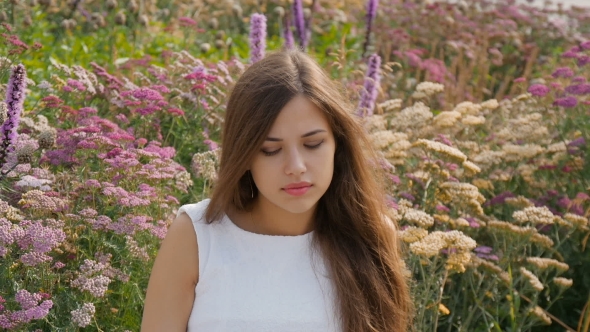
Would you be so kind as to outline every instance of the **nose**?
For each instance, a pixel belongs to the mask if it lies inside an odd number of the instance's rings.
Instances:
[[[305,161],[303,156],[299,150],[294,148],[287,154],[287,158],[285,168],[285,173],[288,175],[298,175],[304,173],[306,170]]]

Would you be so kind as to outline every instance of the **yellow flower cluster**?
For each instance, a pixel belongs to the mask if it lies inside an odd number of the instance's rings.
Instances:
[[[481,105],[475,104],[469,101],[464,101],[466,102],[462,102],[455,106],[454,111],[458,112],[463,115],[479,115],[480,112],[482,107]]]
[[[575,227],[583,229],[588,229],[590,226],[588,218],[574,214],[570,213],[566,213],[563,218],[573,224]]]
[[[410,226],[405,229],[400,231],[398,231],[399,236],[401,240],[407,243],[413,243],[418,241],[422,239],[428,235],[428,231],[424,229],[419,227]]]
[[[554,259],[549,258],[535,257],[528,257],[527,256],[526,261],[541,270],[545,270],[551,268],[553,268],[557,270],[562,272],[566,271],[570,268],[567,264]]]
[[[378,103],[378,107],[382,109],[384,112],[388,112],[401,108],[402,104],[402,100],[400,99],[391,99],[379,104]]]
[[[544,148],[538,145],[532,144],[516,145],[509,143],[502,146],[502,150],[504,153],[503,157],[505,161],[516,161],[527,160],[532,158],[544,152]]]
[[[509,205],[515,207],[520,208],[524,208],[529,207],[534,205],[529,199],[523,196],[520,196],[516,197],[511,197],[507,198],[505,202]]]
[[[443,128],[448,127],[453,127],[456,123],[461,117],[461,113],[460,113],[456,111],[444,111],[436,115],[433,119],[433,124],[434,126]]]
[[[545,325],[551,325],[552,323],[551,319],[550,318],[541,307],[537,306],[534,306],[536,307],[530,309],[529,314],[533,315],[540,319]]]
[[[468,115],[464,117],[461,120],[462,123],[467,126],[475,126],[484,124],[486,121],[485,117],[481,116],[478,116]]]
[[[491,99],[481,103],[480,106],[485,109],[495,110],[496,109],[499,107],[499,104],[497,100],[495,99]]]
[[[461,162],[462,163],[468,159],[464,153],[457,149],[442,143],[430,140],[424,139],[419,139],[412,145],[416,146],[420,146],[425,148],[430,151],[438,153],[447,157],[450,159]]]
[[[382,131],[377,131],[370,134],[370,139],[373,145],[377,149],[382,149],[386,148],[395,143],[403,140],[407,141],[408,137],[406,133],[395,132],[387,130],[380,130]]]
[[[485,170],[489,168],[494,165],[502,163],[505,153],[502,151],[498,151],[484,150],[478,154],[473,157],[472,160]]]
[[[499,266],[489,261],[482,259],[478,257],[474,254],[472,254],[472,260],[471,265],[475,268],[482,267],[486,269],[491,272],[495,273],[500,279],[507,284],[511,283],[510,275]]]
[[[573,281],[574,280],[561,277],[555,277],[554,279],[553,277],[553,282],[557,285],[562,288],[568,288],[572,286],[573,285]]]
[[[483,215],[483,209],[480,205],[485,202],[485,198],[479,191],[477,187],[469,183],[449,182],[444,182],[439,187],[443,192],[439,194],[441,201],[447,203],[452,202],[459,206],[463,206],[465,208],[471,210],[478,215]]]
[[[481,168],[477,166],[477,165],[470,161],[466,161],[462,163],[462,165],[464,168],[464,169],[473,174],[477,174],[477,173],[481,172]]]
[[[420,240],[410,244],[410,250],[415,254],[427,257],[431,257],[439,254],[440,250],[447,248],[457,250],[451,254],[456,254],[459,256],[453,258],[452,264],[467,264],[470,259],[469,255],[466,259],[465,255],[459,255],[460,253],[473,250],[476,246],[476,241],[459,231],[454,230],[446,232],[438,231],[432,232]]]
[[[534,289],[538,291],[542,291],[544,288],[543,284],[540,281],[537,276],[530,271],[523,267],[520,267],[520,271],[523,276],[528,280],[530,284]]]
[[[530,206],[520,211],[515,211],[512,216],[514,220],[520,223],[524,223],[529,222],[535,225],[546,225],[554,223],[554,216],[552,212],[545,206],[541,207]]]
[[[425,228],[431,227],[434,223],[434,218],[430,215],[423,211],[412,208],[408,208],[403,215],[403,219],[407,221],[420,227]]]

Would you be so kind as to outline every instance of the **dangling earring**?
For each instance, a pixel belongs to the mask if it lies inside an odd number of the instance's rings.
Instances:
[[[252,182],[251,177],[252,179],[251,172],[248,173],[250,173],[248,177],[251,189],[251,198],[253,198],[254,197],[253,190]]]

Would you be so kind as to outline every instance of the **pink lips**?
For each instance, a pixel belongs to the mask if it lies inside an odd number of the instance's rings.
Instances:
[[[307,182],[300,182],[298,183],[293,183],[286,186],[283,189],[285,192],[293,196],[299,196],[303,195],[311,188],[311,184]]]

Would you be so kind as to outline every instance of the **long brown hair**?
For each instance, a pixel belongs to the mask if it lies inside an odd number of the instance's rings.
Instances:
[[[290,50],[273,53],[249,67],[236,83],[228,102],[222,136],[222,150],[218,178],[205,217],[208,222],[219,220],[228,209],[250,210],[257,194],[255,187],[253,199],[247,168],[262,145],[281,109],[295,96],[303,95],[316,105],[326,116],[334,134],[336,142],[333,179],[327,191],[319,202],[315,217],[313,241],[325,259],[334,284],[338,314],[344,331],[365,332],[406,331],[410,325],[412,307],[400,251],[393,224],[385,220],[384,193],[377,176],[375,155],[369,144],[364,130],[355,117],[341,90],[309,56],[297,50]]]

